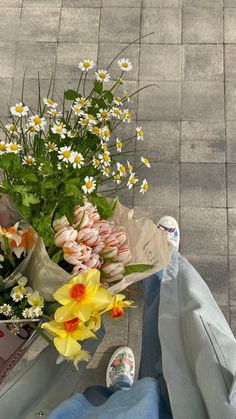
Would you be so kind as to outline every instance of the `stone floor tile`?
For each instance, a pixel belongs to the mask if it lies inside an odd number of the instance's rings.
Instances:
[[[227,43],[236,43],[236,12],[235,8],[226,8],[224,14],[224,42]]]
[[[46,0],[36,0],[38,1],[32,0],[23,0],[23,6],[26,7],[60,7],[61,5],[62,0],[54,0],[50,1]]]
[[[134,8],[141,7],[141,0],[103,0],[102,6],[105,7],[121,7]],[[132,13],[132,11],[128,12],[131,13]]]
[[[205,81],[219,81],[223,80],[223,74],[224,70],[223,65],[223,45],[183,45],[183,80],[190,80],[194,81],[198,80]]]
[[[36,78],[38,70],[41,78],[50,78],[54,70],[56,54],[56,43],[46,43],[20,42],[18,45],[17,58],[15,68],[14,77],[22,79],[24,73],[27,67],[27,78]]]
[[[171,163],[179,161],[179,153],[180,131],[180,123],[175,121],[176,122],[162,121],[139,121],[139,123],[142,127],[144,131],[145,138],[144,142],[141,141],[137,142],[136,155],[136,159],[143,155],[148,158],[149,158],[151,162],[167,162]]]
[[[232,209],[228,209],[228,227],[229,245],[229,255],[236,255],[236,209],[234,208],[230,208]]]
[[[224,0],[224,7],[236,7],[236,0]]]
[[[0,104],[0,115],[2,116],[6,116],[9,114],[9,110],[8,106],[9,106],[11,90],[12,86],[12,79],[8,78],[0,78],[0,95],[1,99]]]
[[[77,8],[75,13],[75,8],[62,8],[61,17],[59,37],[59,42],[78,43],[98,43],[99,24],[100,14],[100,9],[94,8]]]
[[[236,70],[235,66],[236,56],[236,45],[225,45],[225,78],[227,81],[234,80],[235,82],[236,78]]]
[[[188,208],[180,207],[180,224],[181,238],[180,249],[183,254],[196,256],[205,255],[216,255],[227,256],[227,222],[226,209],[220,208]]]
[[[138,218],[147,217],[151,219],[154,223],[158,223],[159,219],[163,216],[165,215],[169,215],[173,217],[178,221],[179,221],[179,207],[175,206],[145,206],[136,206],[135,204],[134,209],[134,217],[138,219]],[[162,203],[158,201],[155,205],[158,205]]]
[[[236,81],[230,81],[225,83],[225,91],[226,111],[226,119],[227,121],[236,119]]]
[[[220,208],[226,206],[226,185],[225,164],[212,164],[182,163],[180,167],[180,204],[184,207],[211,207]]]
[[[20,7],[18,8],[22,7],[23,0],[8,0],[7,3],[7,7]],[[6,0],[0,0],[0,7],[5,7],[6,5]]]
[[[121,75],[121,71],[118,65],[118,60],[124,57],[128,58],[132,62],[133,68],[131,71],[124,73],[123,78],[125,80],[138,80],[139,66],[139,44],[135,44],[128,47],[115,61],[109,69],[109,72],[113,80],[114,79]],[[116,43],[99,43],[99,47],[98,66],[100,68],[106,68],[119,52],[127,45]]]
[[[181,9],[177,8],[145,8],[142,10],[141,33],[143,35],[152,32],[155,33],[141,40],[141,43],[156,44],[156,43],[161,44],[175,44],[181,42]]]
[[[0,63],[0,78],[8,78],[13,77],[14,70],[14,66],[16,55],[17,45],[16,43],[8,42],[0,42],[0,54],[1,58]]]
[[[218,140],[197,140],[182,140],[180,145],[181,155],[181,162],[196,163],[225,163],[225,151],[226,145],[224,139]]]
[[[92,60],[97,61],[97,57],[98,45],[94,43],[90,44],[86,43],[87,44],[73,43],[58,43],[57,56],[56,77],[63,79],[79,79],[81,72],[78,67],[79,62],[88,57]],[[94,79],[94,72],[88,73],[88,79]]]
[[[83,375],[81,380],[79,382],[75,392],[83,393],[87,387],[91,386],[92,385],[101,385],[106,386],[106,371],[111,355],[110,351],[109,353],[99,352],[98,349],[88,364],[86,369]],[[114,347],[114,350],[118,348]]]
[[[0,5],[0,19],[1,23],[0,28],[0,41],[3,42],[17,42],[18,38],[19,27],[20,21],[20,13],[21,11],[19,7],[4,7]],[[6,1],[5,4],[6,6]]]
[[[234,307],[230,307],[230,326],[232,331],[234,335],[235,337],[236,335],[236,308]]]
[[[188,259],[188,255],[183,255],[191,262],[194,267],[206,282],[210,289],[219,306],[228,305],[229,301],[228,300],[229,275],[228,268],[228,260],[227,256],[211,255],[205,255],[197,256],[191,255]]]
[[[140,59],[140,69],[139,76],[140,80],[159,81],[177,81],[181,79],[181,49],[179,45],[151,45],[141,44]]]
[[[152,163],[152,170],[145,167],[141,167],[138,172],[138,176],[140,180],[145,178],[149,181],[150,189],[145,196],[142,196],[139,191],[139,187],[136,188],[134,192],[134,206],[171,206],[169,207],[179,206],[179,168],[178,164],[158,163]]]
[[[124,97],[124,90],[128,91],[128,95],[134,94],[132,97],[130,101],[125,103],[125,108],[128,108],[131,112],[132,110],[132,120],[136,119],[137,115],[138,105],[138,96],[140,95],[134,93],[138,91],[139,87],[138,81],[136,81],[126,80],[124,84],[119,87],[116,92],[116,96]],[[107,83],[107,87],[111,86],[114,83]],[[123,125],[127,127],[128,124]]]
[[[102,0],[62,0],[62,7],[87,7],[85,8],[93,7],[91,8],[101,7],[102,5]]]
[[[223,14],[222,9],[218,8],[194,7],[187,7],[183,9],[183,43],[223,43]]]
[[[181,107],[181,87],[180,82],[158,82],[157,87],[150,87],[141,91],[139,94],[138,113],[138,120],[153,120],[176,121],[180,121]],[[144,82],[140,82],[140,89],[150,83]]]
[[[182,125],[181,129],[182,135],[182,140],[186,141],[195,140],[220,140],[225,138],[225,121],[202,121],[182,121],[181,125]]]
[[[38,107],[38,81],[35,77],[35,79],[27,79],[25,80],[24,89],[24,102],[31,107],[36,110]],[[22,79],[14,79],[13,82],[11,96],[11,105],[13,105],[19,101],[21,100],[22,88]],[[41,79],[40,82],[40,87],[41,97],[46,97],[50,84],[50,79]]]
[[[128,43],[133,41],[139,37],[140,15],[140,8],[132,8],[132,14],[129,8],[117,8],[102,8],[101,12],[100,35],[100,42],[105,43]]]
[[[44,13],[42,13],[42,8],[27,7],[23,8],[22,12],[20,28],[20,41],[27,41],[32,42],[32,38],[36,42],[56,42],[58,33],[60,10],[58,7],[53,8],[51,7],[44,7]],[[48,17],[45,19],[45,15]]]
[[[143,0],[142,8],[148,7],[152,8],[167,7],[165,8],[175,7],[179,8],[182,4],[182,0]]]
[[[195,82],[185,81],[182,85],[182,120],[224,120],[224,88],[223,83],[209,82]]]
[[[118,347],[121,346],[127,346],[128,342],[128,323],[129,319],[128,314],[126,311],[126,315],[116,321],[114,321],[114,319],[109,318],[106,314],[103,316],[103,320],[106,331],[106,333],[103,340],[99,346],[98,348],[98,352],[108,352],[108,351],[112,353],[113,351],[114,346]]]
[[[236,163],[234,164],[227,164],[227,189],[228,193],[227,200],[227,206],[236,208]]]
[[[183,7],[219,7],[223,7],[223,1],[225,0],[182,0],[182,3]]]
[[[229,121],[228,121],[226,125],[227,141],[227,162],[230,163],[236,163],[236,134],[235,136],[236,130],[236,118],[235,120]]]
[[[230,256],[229,259],[229,300],[230,298],[229,304],[232,308],[233,305],[236,309],[236,256]]]
[[[219,306],[220,309],[225,318],[229,325],[230,325],[230,310],[228,305],[223,305],[225,306]]]

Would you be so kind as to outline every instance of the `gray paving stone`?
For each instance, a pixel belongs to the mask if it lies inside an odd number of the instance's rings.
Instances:
[[[113,319],[110,319],[106,313],[103,317],[103,320],[106,331],[105,337],[99,346],[98,351],[101,352],[108,352],[108,351],[112,353],[113,351],[114,346],[118,347],[121,346],[127,346],[128,342],[128,326],[129,316],[127,312],[127,310],[125,316],[117,320],[117,321]]]
[[[0,63],[0,78],[9,78],[13,76],[14,70],[14,65],[15,61],[17,44],[16,43],[8,42],[0,42],[0,54],[1,58]]]
[[[41,78],[50,78],[54,70],[56,54],[56,43],[46,43],[20,42],[18,45],[17,57],[14,74],[14,77],[22,79],[24,73],[27,67],[27,78],[33,78],[37,77],[38,70]]]
[[[27,7],[22,10],[20,29],[20,41],[27,41],[31,42],[33,38],[34,42],[56,42],[57,40],[59,22],[60,10],[58,7],[53,8],[51,7],[44,7],[44,13],[42,13],[42,9],[38,8]],[[45,16],[47,17],[45,20]]]
[[[228,121],[226,125],[227,139],[227,162],[232,163],[236,163],[236,120],[232,120],[234,121]]]
[[[181,86],[179,82],[158,82],[158,87],[150,87],[141,91],[139,94],[138,113],[138,120],[150,120],[179,121],[181,112]],[[144,87],[148,82],[140,82],[140,88]]]
[[[121,75],[121,71],[118,65],[118,60],[122,58],[128,58],[131,62],[133,66],[132,70],[124,73],[123,78],[125,80],[138,80],[139,64],[139,44],[135,44],[130,46],[123,52],[121,54],[115,61],[109,69],[109,73],[111,74],[112,80],[116,78]],[[98,68],[107,68],[108,66],[115,57],[127,45],[116,43],[100,43],[99,45]]]
[[[0,38],[1,42],[17,42],[18,38],[19,25],[20,21],[20,13],[21,11],[19,7],[2,7],[0,4],[0,19],[1,23],[0,28]]]
[[[228,227],[229,245],[229,254],[232,255],[236,255],[236,209],[234,208],[232,208],[228,210]]]
[[[224,139],[218,140],[200,140],[194,139],[196,140],[181,140],[181,162],[202,163],[225,163],[225,152],[226,144]]]
[[[131,14],[129,8],[117,8],[102,8],[101,12],[100,35],[100,42],[107,43],[123,43],[128,43],[133,41],[139,37],[140,13],[141,13],[140,8],[132,8],[132,12]]]
[[[173,207],[179,205],[179,164],[157,163],[152,163],[152,170],[145,167],[141,167],[138,171],[138,177],[141,181],[145,178],[149,181],[150,188],[144,196],[142,196],[139,191],[139,187],[136,188],[134,192],[134,206],[168,206]]]
[[[183,254],[196,256],[205,255],[215,255],[227,256],[227,222],[226,209],[220,208],[186,208],[180,207],[180,222],[181,240],[180,249]]]
[[[223,0],[182,0],[183,7],[215,7],[223,7]]]
[[[150,45],[142,44],[140,54],[140,80],[159,81],[177,81],[181,79],[181,47],[178,45]]]
[[[80,61],[88,58],[96,62],[97,58],[98,45],[94,43],[93,44],[67,43],[58,43],[57,56],[56,77],[63,79],[80,79],[81,71],[78,67]],[[94,69],[90,72],[88,72],[87,78],[90,79],[90,78],[94,79],[95,75]]]
[[[23,2],[23,6],[26,7],[45,7],[60,7],[61,5],[61,1],[63,0],[49,0],[51,1],[45,0],[36,0],[38,1],[32,0],[22,0]]]
[[[221,306],[219,307],[227,322],[229,323],[230,321],[230,313],[229,306],[227,305],[225,306]]]
[[[83,393],[86,389],[88,387],[92,385],[99,385],[106,386],[106,371],[111,355],[111,353],[107,353],[96,351],[91,360],[88,364],[86,369],[83,375],[81,380],[79,382],[75,392]],[[115,346],[113,350],[117,349]]]
[[[224,29],[225,27],[224,34],[224,42],[227,43],[236,43],[236,12],[235,8],[226,8],[224,14]]]
[[[35,77],[35,79],[27,79],[25,80],[24,91],[24,102],[36,111],[38,106],[38,81]],[[21,100],[22,88],[22,79],[14,79],[13,82],[10,103],[11,101],[11,105],[13,105],[19,101]],[[40,87],[41,97],[47,97],[47,93],[50,85],[50,79],[41,79],[40,82]]]
[[[139,125],[141,125],[144,131],[145,135],[145,140],[137,142],[136,155],[136,159],[142,155],[150,159],[150,161],[161,162],[167,162],[171,163],[179,161],[179,153],[180,131],[180,122],[158,121],[138,121]],[[140,150],[144,149],[145,152]]]
[[[181,125],[183,126],[181,130],[182,134],[182,140],[195,140],[199,139],[206,140],[210,140],[214,139],[216,140],[220,140],[225,138],[225,125],[224,121],[182,121]]]
[[[199,8],[197,7],[189,8],[185,7],[187,8],[183,8],[183,43],[223,43],[223,16],[222,9],[218,8]]]
[[[193,164],[183,163],[180,167],[180,200],[181,206],[186,207],[226,207],[226,187],[225,164]]]
[[[236,119],[236,81],[225,82],[225,91],[226,111],[226,119],[227,121]]]
[[[232,331],[234,335],[235,337],[236,335],[236,308],[234,307],[230,307],[230,326]]]
[[[62,0],[62,6],[65,7],[86,7],[86,8],[90,7],[94,8],[97,7],[101,7],[102,3],[102,0]]]
[[[20,7],[18,8],[22,7],[23,0],[8,0],[7,3],[7,7]],[[6,5],[6,0],[0,0],[0,7],[5,7]]]
[[[225,45],[225,78],[227,81],[234,80],[235,82],[236,78],[236,70],[235,66],[236,54],[236,45]]]
[[[193,82],[187,81],[182,83],[182,120],[224,120],[224,94],[223,83],[209,82]]]
[[[227,201],[228,207],[232,207],[236,208],[236,164],[227,164],[227,183],[228,199],[228,203]]]
[[[154,223],[158,223],[159,219],[163,216],[165,215],[169,215],[173,217],[179,222],[179,207],[175,206],[174,207],[168,206],[136,206],[135,204],[134,209],[134,217],[137,219],[144,217],[147,217],[151,219]],[[158,201],[157,205],[162,203]]]
[[[230,306],[234,306],[236,309],[236,256],[229,256],[229,297],[230,301],[229,302]]]
[[[224,70],[223,65],[223,45],[184,45],[183,48],[183,76],[184,80],[220,81],[223,80],[223,74]]]
[[[224,0],[224,7],[236,7],[236,0]]]
[[[141,43],[154,43],[175,44],[181,42],[181,9],[177,8],[144,8],[142,12],[141,31],[142,35],[154,32],[154,34],[147,37],[143,39],[141,39]]]
[[[4,78],[6,79],[1,78],[0,81],[0,95],[1,99],[0,104],[0,115],[2,116],[6,116],[9,114],[8,109],[9,111],[8,105],[9,107],[10,96],[12,85],[12,79]]]
[[[143,0],[142,8],[148,7],[153,8],[158,7],[156,8],[163,7],[168,7],[166,8],[173,7],[177,7],[177,8],[181,7],[182,3],[182,0]]]
[[[225,306],[229,304],[228,297],[229,279],[228,264],[228,260],[227,256],[211,255],[205,255],[197,256],[191,255],[188,259],[194,267],[206,282],[219,306]]]
[[[62,8],[61,17],[59,37],[59,42],[78,43],[97,43],[98,41],[99,24],[100,14],[100,9],[86,8]]]
[[[127,7],[134,8],[141,7],[141,0],[103,0],[102,6],[105,7]],[[130,13],[132,13],[131,11]]]

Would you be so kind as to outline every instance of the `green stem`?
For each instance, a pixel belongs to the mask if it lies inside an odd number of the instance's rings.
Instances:
[[[14,258],[11,252],[10,245],[9,247],[9,242],[6,236],[3,236],[4,244],[7,256],[12,266],[15,268],[16,264],[15,263]]]

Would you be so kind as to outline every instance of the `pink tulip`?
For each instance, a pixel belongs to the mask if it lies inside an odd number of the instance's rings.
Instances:
[[[77,232],[77,242],[81,242],[87,245],[88,246],[95,247],[98,243],[100,240],[99,234],[96,228],[83,228]]]
[[[116,258],[116,257],[118,253],[118,249],[115,245],[115,247],[108,247],[106,245],[100,254],[100,256],[104,259],[111,259]]]
[[[122,230],[124,229],[115,229],[117,230],[113,233],[113,237],[115,237],[118,242],[118,247],[120,247],[127,241],[127,237],[125,231]]]
[[[99,269],[101,266],[101,262],[99,257],[100,256],[96,254],[92,254],[90,258],[84,262],[89,269],[95,268],[93,269]]]
[[[119,243],[115,236],[115,233],[112,233],[109,237],[105,239],[105,247],[118,247]]]
[[[118,251],[117,255],[114,259],[114,261],[119,262],[120,262],[124,265],[126,265],[131,261],[132,257],[132,255],[130,250],[127,246],[123,246],[118,249]]]
[[[54,239],[55,244],[59,247],[63,247],[64,243],[67,241],[75,241],[77,237],[77,231],[72,228],[74,227],[68,226],[61,229],[55,234]]]
[[[104,240],[106,239],[114,232],[115,228],[114,223],[106,220],[102,220],[95,222],[93,226],[95,228],[98,230],[99,234]]]
[[[98,237],[99,241],[98,239],[97,243],[95,247],[92,247],[92,254],[96,254],[96,253],[100,255],[103,250],[105,246],[104,242],[100,236]]]
[[[73,276],[74,275],[77,275],[83,272],[88,271],[89,267],[88,269],[88,266],[81,262],[78,262],[74,267],[72,271]]]
[[[102,265],[102,269],[108,277],[108,282],[110,278],[113,281],[119,280],[123,278],[124,270],[124,266],[123,264],[118,262],[113,262],[115,263],[106,264]]]
[[[73,241],[68,241],[63,245],[64,258],[67,262],[73,264],[73,265],[77,265],[79,261],[84,261],[88,260],[91,256],[91,248],[82,244],[78,244],[77,242]]]
[[[89,202],[85,202],[85,206],[76,206],[74,210],[74,215],[75,227],[77,228],[92,227],[94,223],[95,222],[100,220],[100,217],[97,211],[96,207],[95,207]]]
[[[65,228],[68,226],[69,226],[69,222],[66,216],[64,216],[59,219],[54,220],[53,223],[53,227],[56,232]]]

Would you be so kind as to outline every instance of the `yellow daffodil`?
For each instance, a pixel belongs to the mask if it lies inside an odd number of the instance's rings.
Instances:
[[[111,318],[118,318],[123,316],[124,315],[124,311],[123,308],[128,307],[130,307],[133,303],[133,301],[125,301],[125,295],[121,294],[118,294],[113,296],[111,303],[101,314],[107,311],[109,311],[109,313],[108,313]]]
[[[72,278],[68,283],[57,290],[54,295],[55,300],[63,306],[56,310],[55,315],[55,320],[59,322],[64,322],[72,319],[76,317],[83,321],[88,321],[93,311],[105,309],[111,302],[111,296],[108,290],[105,289],[100,286],[100,273],[97,269],[92,269]]]

